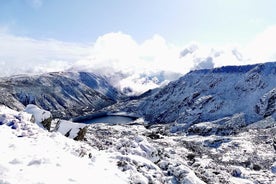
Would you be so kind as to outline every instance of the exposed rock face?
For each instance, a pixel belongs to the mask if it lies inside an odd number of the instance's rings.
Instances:
[[[1,96],[0,103],[4,104],[12,108],[22,110],[27,104],[34,104],[43,109],[51,111],[54,117],[61,117],[65,118],[80,115],[86,112],[89,112],[100,109],[111,104],[115,103],[120,94],[103,78],[89,73],[82,72],[78,73],[63,72],[61,73],[52,73],[36,76],[17,76],[9,78],[2,78],[0,81]]]
[[[87,132],[88,127],[86,126],[82,128],[79,128],[79,133],[78,131],[76,138],[75,136],[74,140],[79,141],[83,141]]]
[[[274,88],[262,96],[257,105],[256,106],[256,112],[264,117],[270,116],[274,114],[275,114],[276,110],[276,88]]]
[[[50,117],[46,119],[41,122],[41,123],[45,129],[47,129],[49,132],[51,128],[52,117]]]
[[[156,93],[138,103],[134,104],[138,112],[145,116],[146,120],[152,123],[168,123],[175,122],[184,124],[188,127],[196,123],[212,121],[236,114],[243,113],[246,124],[260,120],[265,117],[275,115],[276,77],[276,62],[270,63],[242,66],[230,66],[207,70],[208,69],[193,71],[179,79],[170,83]],[[135,109],[130,104],[126,109]]]

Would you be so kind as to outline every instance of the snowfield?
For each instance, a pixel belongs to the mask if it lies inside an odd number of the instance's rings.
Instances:
[[[113,154],[107,153],[103,151],[98,151],[83,143],[67,138],[61,134],[56,132],[49,133],[30,121],[31,116],[27,113],[14,111],[1,105],[0,110],[1,123],[0,130],[0,148],[0,183],[2,184],[55,183],[129,183],[128,181],[127,175],[123,174],[117,166],[116,160]]]
[[[186,135],[182,133],[171,133],[172,125],[156,125],[146,129],[141,123],[143,119],[138,119],[136,125],[121,125],[93,124],[89,125],[83,142],[72,140],[78,131],[86,125],[61,120],[55,128],[50,132],[31,122],[32,115],[25,112],[18,112],[0,105],[0,137],[1,141],[0,158],[0,184],[39,183],[126,183],[145,184],[149,183],[160,184],[166,183],[173,184],[234,183],[262,183],[266,184],[275,183],[276,179],[275,146],[276,122],[271,116],[265,120],[257,122],[248,127],[244,128],[237,134],[225,136],[213,135],[206,136],[194,135]],[[39,115],[45,110],[34,107]],[[68,134],[69,138],[64,136],[70,128],[72,134]]]

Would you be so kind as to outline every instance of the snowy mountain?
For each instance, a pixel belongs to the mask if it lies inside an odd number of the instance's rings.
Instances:
[[[0,99],[0,103],[5,105],[14,109],[22,110],[27,104],[34,104],[44,109],[51,111],[54,117],[68,117],[77,116],[87,112],[89,112],[100,109],[111,104],[115,103],[121,94],[111,85],[108,82],[104,77],[98,76],[91,73],[81,72],[57,72],[55,73],[51,73],[34,76],[17,76],[0,79],[0,86],[1,92]]]
[[[228,66],[220,68],[211,69],[207,69],[192,71],[179,79],[170,83],[152,95],[126,107],[125,109],[130,110],[134,109],[143,116],[151,123],[170,123],[175,122],[179,124],[184,124],[188,127],[196,123],[213,121],[221,119],[225,117],[231,117],[238,114],[245,124],[249,124],[270,116],[276,117],[276,61],[269,63],[244,66]]]
[[[178,80],[172,82],[163,88],[151,90],[137,97],[123,97],[103,78],[99,78],[93,74],[70,72],[44,74],[40,76],[23,76],[1,79],[1,102],[14,108],[23,109],[16,111],[2,105],[0,107],[0,183],[24,184],[39,183],[102,183],[110,184],[114,183],[153,184],[222,184],[226,183],[233,184],[274,184],[276,180],[276,81],[276,62],[246,66],[231,66],[207,70],[192,71]],[[58,112],[68,115],[83,113],[90,109],[95,110],[102,107],[107,111],[117,111],[122,110],[134,113],[142,117],[128,124],[106,124],[102,123],[92,124],[75,123],[67,120],[57,119],[52,120],[54,115]],[[39,109],[43,104],[51,108]],[[28,105],[31,101],[38,105]]]

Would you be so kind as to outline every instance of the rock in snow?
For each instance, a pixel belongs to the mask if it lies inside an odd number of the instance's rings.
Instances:
[[[24,111],[28,113],[33,115],[35,123],[39,125],[41,127],[43,127],[47,129],[48,130],[50,130],[51,126],[52,116],[50,112],[39,108],[36,105],[30,104],[28,105],[27,106]]]

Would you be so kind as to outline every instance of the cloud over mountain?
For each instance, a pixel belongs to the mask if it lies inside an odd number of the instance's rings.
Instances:
[[[106,34],[101,36],[92,44],[69,43],[50,39],[42,40],[12,35],[6,31],[0,32],[0,66],[3,68],[1,76],[13,75],[23,73],[36,73],[65,70],[78,70],[99,71],[110,76],[115,73],[120,74],[119,80],[122,82],[117,85],[123,89],[129,85],[133,86],[133,90],[144,90],[150,88],[155,87],[169,80],[173,80],[191,70],[216,67],[228,65],[239,65],[276,60],[276,55],[275,46],[276,41],[273,35],[276,31],[276,26],[270,27],[246,45],[242,47],[238,45],[211,46],[193,42],[184,46],[177,46],[168,42],[161,36],[156,34],[151,38],[141,43],[136,42],[131,36],[120,32]]]

